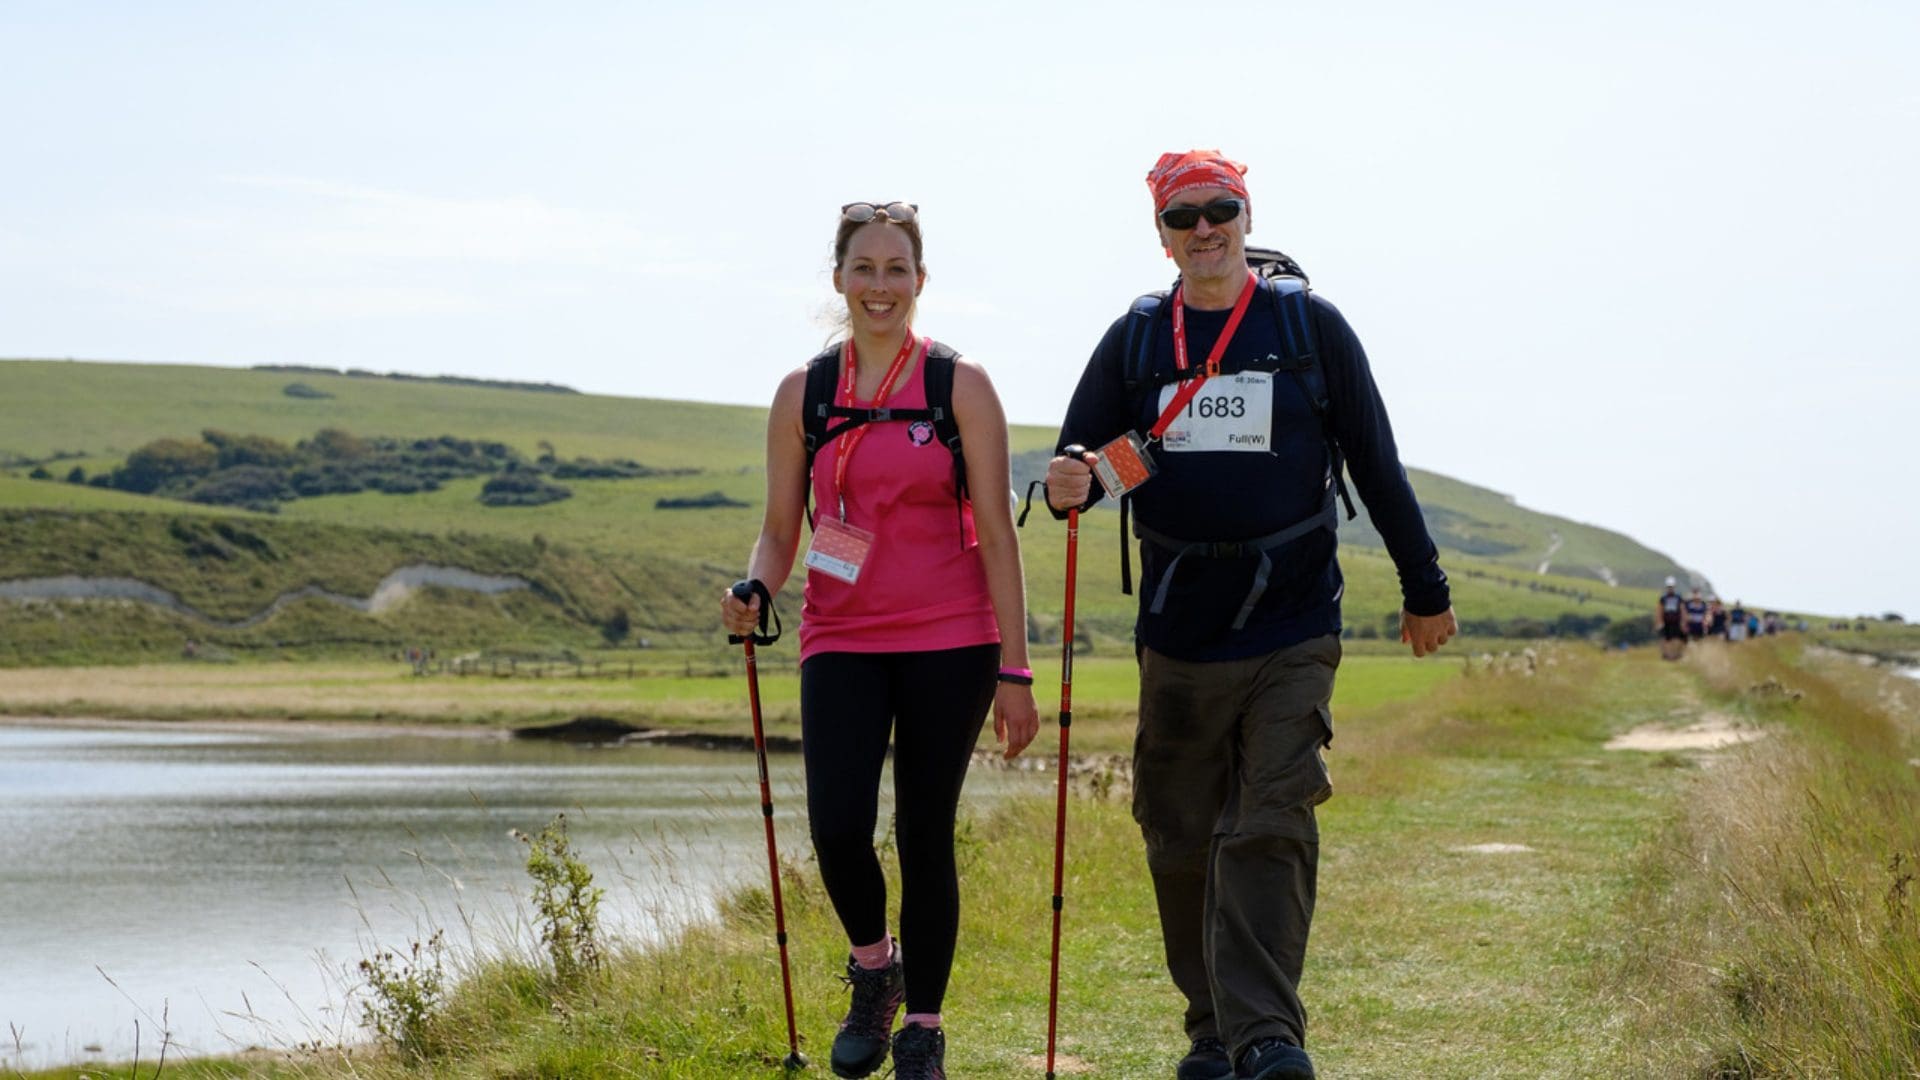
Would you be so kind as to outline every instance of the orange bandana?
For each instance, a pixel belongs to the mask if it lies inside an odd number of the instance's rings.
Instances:
[[[1162,155],[1145,179],[1155,199],[1155,212],[1165,208],[1175,195],[1190,189],[1215,187],[1229,190],[1241,198],[1249,198],[1243,178],[1248,166],[1227,159],[1216,150],[1195,150],[1178,154],[1170,152]]]

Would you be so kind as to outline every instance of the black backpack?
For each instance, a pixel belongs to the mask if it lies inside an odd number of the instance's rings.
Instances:
[[[941,342],[931,342],[923,358],[926,407],[921,409],[843,407],[835,404],[840,372],[841,345],[834,345],[809,360],[803,403],[803,424],[806,454],[806,517],[811,528],[814,520],[811,502],[813,464],[819,451],[827,442],[869,423],[889,421],[925,421],[932,424],[936,436],[952,455],[957,520],[968,497],[965,464],[958,425],[952,410],[952,389],[958,352]],[[829,421],[838,418],[842,422],[830,428]]]
[[[1310,284],[1306,274],[1293,259],[1278,250],[1249,247],[1245,249],[1246,261],[1266,286],[1287,354],[1284,369],[1294,377],[1319,423],[1327,449],[1334,484],[1349,521],[1357,515],[1344,479],[1343,458],[1333,431],[1327,383],[1312,330]],[[1154,378],[1153,346],[1160,319],[1166,318],[1171,289],[1141,295],[1133,302],[1126,317],[1124,383],[1129,405],[1137,416],[1149,397],[1170,379]],[[1129,497],[1120,498],[1123,594],[1132,594],[1129,542]]]

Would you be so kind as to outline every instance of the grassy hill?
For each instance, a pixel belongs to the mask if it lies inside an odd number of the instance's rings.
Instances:
[[[171,591],[202,612],[229,620],[256,613],[282,592],[312,585],[360,597],[393,568],[420,562],[539,577],[548,589],[495,601],[426,589],[421,612],[372,615],[302,601],[243,633],[215,634],[174,613],[95,602],[0,606],[12,663],[52,655],[129,658],[165,655],[191,633],[238,648],[379,645],[436,633],[462,647],[490,640],[571,648],[593,646],[615,610],[627,611],[636,636],[710,635],[712,597],[743,565],[764,501],[764,409],[286,371],[38,361],[0,361],[0,581],[64,575],[131,576]],[[492,439],[531,457],[549,446],[562,457],[624,458],[682,474],[565,481],[573,497],[538,507],[485,507],[479,477],[448,479],[439,489],[397,496],[373,491],[294,500],[270,516],[60,482],[74,465],[97,475],[155,438],[192,439],[209,427],[293,443],[331,427],[364,437]],[[1637,617],[1651,609],[1651,586],[1680,567],[1623,535],[1525,510],[1503,495],[1440,475],[1411,470],[1456,587],[1457,610],[1486,629],[1518,619],[1546,625],[1563,616]],[[1118,592],[1116,516],[1103,508],[1082,522],[1080,623],[1101,636],[1125,639],[1135,603]],[[1364,517],[1342,525],[1348,623],[1368,633],[1399,607],[1395,577]],[[1058,619],[1063,583],[1064,529],[1041,515],[1025,531],[1030,603],[1042,627]],[[214,558],[178,540],[182,522],[212,517],[244,524],[279,554],[276,560]],[[1017,476],[1043,466],[1054,432],[1023,426],[1012,432]],[[713,492],[746,506],[661,510],[657,502]],[[794,578],[781,607],[797,611],[799,578]],[[27,480],[37,466],[57,479]]]

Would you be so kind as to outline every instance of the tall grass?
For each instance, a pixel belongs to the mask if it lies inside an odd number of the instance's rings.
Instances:
[[[1853,666],[1813,665],[1792,646],[1765,644],[1697,651],[1693,663],[1717,706],[1764,724],[1773,736],[1728,755],[1697,781],[1665,836],[1643,856],[1631,921],[1635,931],[1622,972],[1621,994],[1637,1004],[1634,1027],[1640,1061],[1661,1074],[1712,1077],[1829,1076],[1871,1078],[1920,1075],[1920,917],[1914,894],[1920,851],[1920,785],[1914,764],[1915,716],[1882,709],[1880,693],[1861,694],[1863,682],[1889,677]]]

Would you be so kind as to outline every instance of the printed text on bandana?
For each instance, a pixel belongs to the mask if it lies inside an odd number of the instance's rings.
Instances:
[[[1273,372],[1244,372],[1210,378],[1167,427],[1161,439],[1164,450],[1177,452],[1210,451],[1267,452],[1272,449]],[[1170,384],[1162,388],[1159,407],[1164,411],[1172,402],[1178,387]]]

